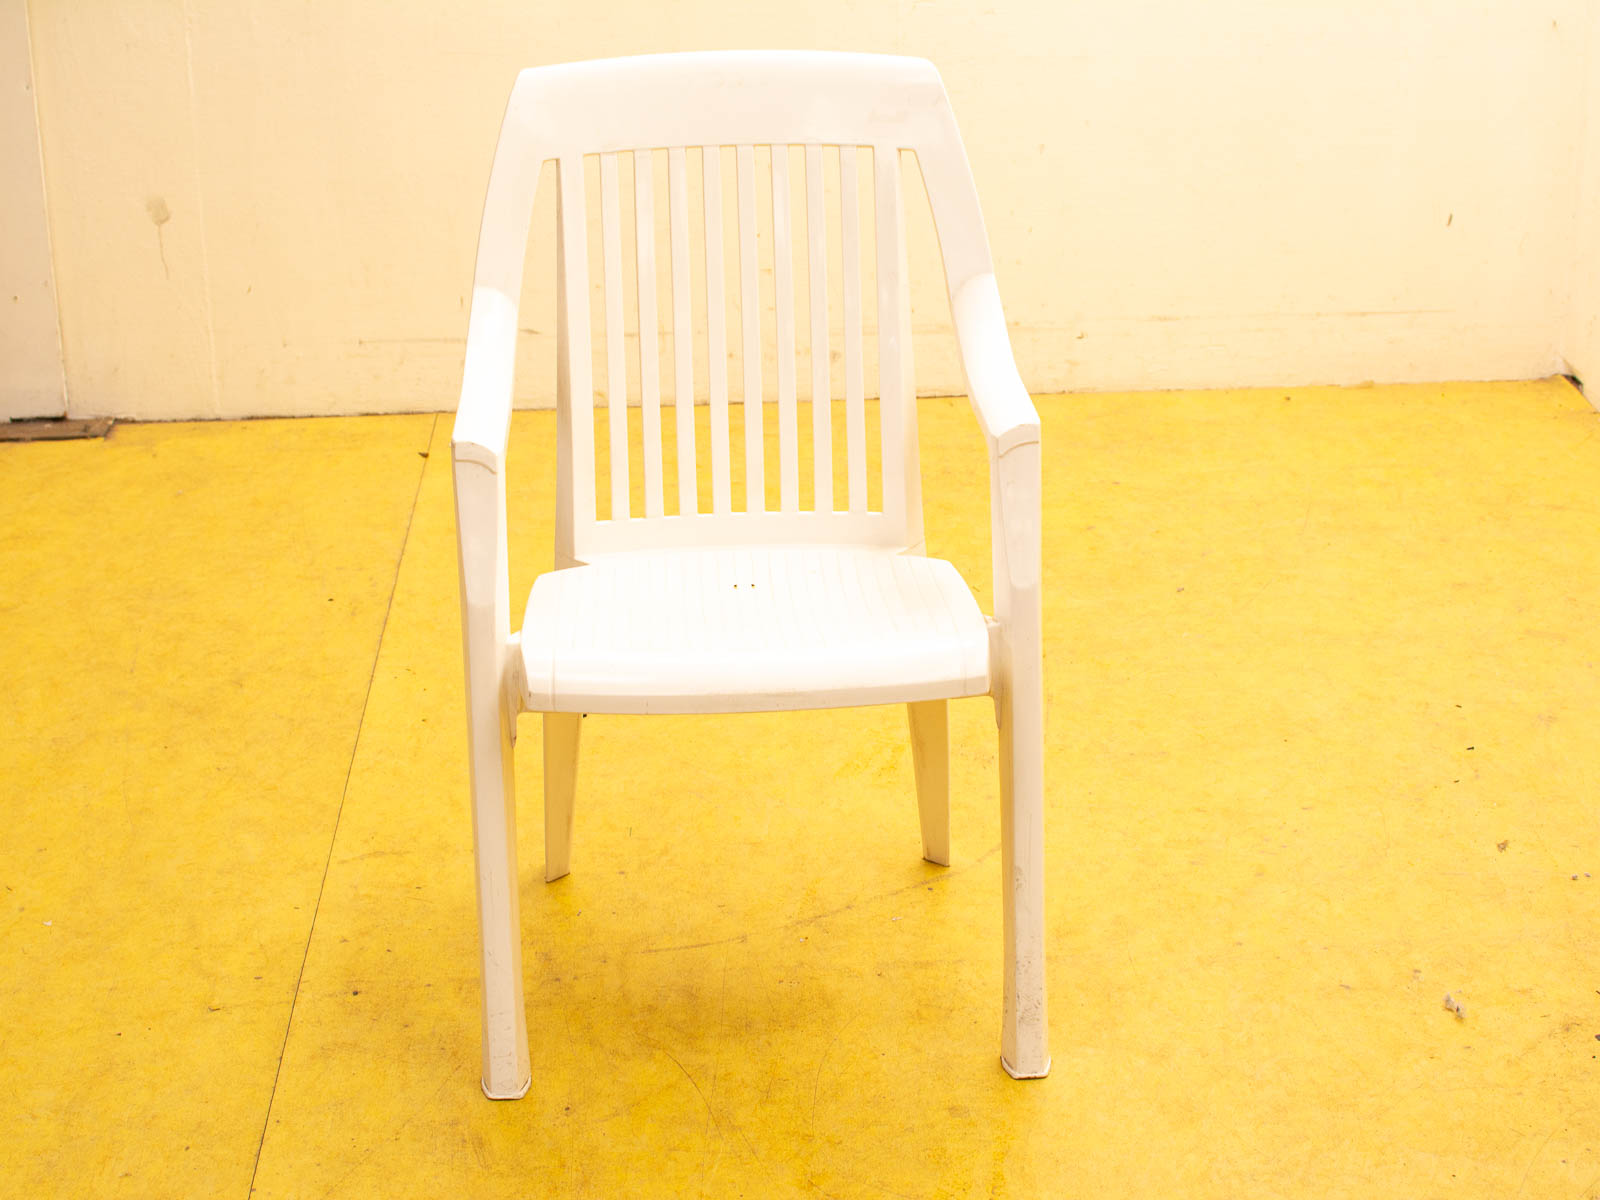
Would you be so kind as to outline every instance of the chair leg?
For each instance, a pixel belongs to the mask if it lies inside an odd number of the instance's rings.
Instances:
[[[545,713],[543,717],[545,863],[545,880],[550,882],[565,876],[570,871],[570,854],[581,721],[580,715],[575,713]]]
[[[483,1035],[483,1090],[490,1099],[515,1099],[527,1093],[531,1080],[522,973],[522,947],[517,863],[513,752],[511,729],[512,714],[502,702],[496,730],[492,712],[470,726],[473,820],[480,933]]]
[[[1043,767],[1043,721],[1041,680],[1036,662],[1013,673],[1010,685],[1002,688],[998,701],[1000,752],[1001,832],[1004,936],[1004,1009],[1002,1039],[1002,1066],[1014,1079],[1041,1078],[1049,1072],[1044,936]]]
[[[937,865],[948,866],[950,862],[949,807],[948,701],[934,700],[907,704],[910,729],[924,859]]]

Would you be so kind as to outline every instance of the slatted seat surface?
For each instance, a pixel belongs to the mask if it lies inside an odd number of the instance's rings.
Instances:
[[[771,711],[984,695],[990,688],[988,627],[973,597],[954,567],[942,560],[848,547],[804,546],[678,550],[611,555],[587,566],[546,573],[537,580],[527,605],[521,643],[524,699],[528,709],[559,712],[656,713]]]

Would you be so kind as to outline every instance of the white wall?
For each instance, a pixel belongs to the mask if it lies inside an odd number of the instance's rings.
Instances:
[[[1054,82],[1033,71],[1014,76],[1018,107],[1050,112],[1057,132],[1026,185],[1027,215],[995,240],[1017,263],[1026,253],[1026,230],[1054,219],[1064,225],[1059,287],[1036,295],[1057,322],[1034,334],[1028,313],[1016,313],[1030,362],[1051,362],[1050,335],[1059,329],[1074,338],[1067,369],[1071,384],[1096,388],[1536,376],[1556,369],[1555,340],[1573,214],[1575,99],[1582,86],[1582,3],[1365,3],[1140,5],[1084,10]]]
[[[1584,0],[1318,0],[1314,2],[1131,0],[749,4],[631,0],[605,5],[493,0],[470,4],[325,0],[314,2],[29,0],[68,389],[74,413],[164,417],[450,408],[456,395],[476,227],[498,120],[514,73],[521,65],[658,50],[758,46],[846,48],[927,55],[943,71],[970,148],[1023,375],[1034,390],[1538,376],[1560,369],[1570,335],[1590,7]],[[547,403],[551,388],[548,189],[536,217],[520,399]],[[938,283],[927,272],[914,297],[920,389],[961,391]]]
[[[29,48],[25,0],[0,0],[0,161],[7,179],[0,183],[0,420],[63,414],[66,403],[56,300],[53,284]]]
[[[1567,310],[1562,343],[1565,370],[1583,379],[1591,401],[1600,398],[1600,80],[1595,77],[1600,68],[1600,19],[1591,12],[1586,33],[1586,59],[1588,68],[1578,106],[1581,121],[1579,146],[1574,157],[1581,166],[1568,278]]]

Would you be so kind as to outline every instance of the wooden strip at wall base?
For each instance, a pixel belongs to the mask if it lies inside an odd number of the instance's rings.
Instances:
[[[55,418],[0,421],[0,442],[21,442],[94,439],[107,437],[115,421],[108,417],[89,419],[75,419]]]

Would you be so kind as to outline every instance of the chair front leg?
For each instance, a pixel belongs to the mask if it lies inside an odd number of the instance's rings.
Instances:
[[[1015,1078],[1042,1078],[1049,1069],[1045,966],[1044,890],[1044,735],[1042,643],[1040,447],[1035,443],[1019,445],[998,458],[991,471],[997,612],[1000,628],[996,703],[999,728],[1004,934],[1004,1009],[1002,1039],[1002,1066]]]
[[[1041,674],[1036,654],[1031,663],[1014,656],[998,698],[1004,941],[1004,978],[1002,1064],[1009,1075],[1019,1079],[1044,1077],[1049,1070],[1045,961],[1043,813],[1043,765],[1044,751]]]
[[[483,1090],[490,1099],[515,1099],[525,1094],[532,1082],[524,1004],[520,910],[516,845],[514,766],[511,723],[515,718],[503,700],[496,714],[474,715],[470,731],[472,762],[472,803],[481,963],[483,1042]]]
[[[480,938],[483,1038],[483,1090],[492,1099],[516,1099],[527,1092],[531,1078],[523,993],[520,912],[516,843],[513,731],[517,711],[505,672],[511,647],[508,626],[507,546],[505,528],[506,501],[503,474],[457,455],[454,470],[460,560],[471,796]]]

